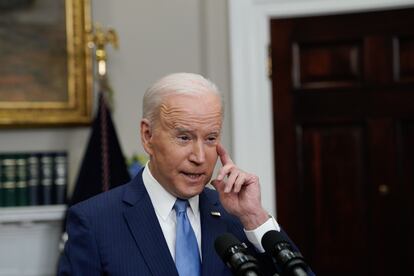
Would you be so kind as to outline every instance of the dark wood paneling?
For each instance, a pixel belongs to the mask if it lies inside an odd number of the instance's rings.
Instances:
[[[369,34],[365,34],[364,39],[364,59],[363,63],[364,69],[364,85],[377,86],[391,83],[394,79],[393,72],[393,43],[392,36],[382,34],[374,35]]]
[[[272,24],[272,31],[278,34],[277,48],[272,52],[274,56],[272,59],[278,61],[273,68],[274,75],[273,86],[276,82],[279,90],[285,93],[278,93],[273,95],[273,109],[279,111],[273,113],[273,120],[277,129],[282,131],[284,135],[279,135],[275,141],[275,154],[277,166],[276,179],[278,185],[277,189],[282,190],[286,196],[280,196],[279,192],[277,198],[278,206],[290,206],[283,212],[278,212],[277,217],[289,235],[304,252],[306,254],[307,248],[304,246],[305,238],[301,230],[304,226],[303,222],[299,219],[290,219],[293,218],[301,218],[301,204],[290,204],[293,202],[303,202],[304,198],[303,191],[303,187],[299,185],[290,185],[297,182],[297,164],[295,159],[288,157],[297,155],[296,138],[294,123],[293,104],[293,99],[291,91],[292,79],[291,75],[292,69],[292,64],[291,45],[289,42],[289,36],[292,23],[289,21],[280,21],[276,24]]]
[[[394,54],[395,62],[394,60],[395,68],[396,72],[395,73],[397,81],[414,81],[414,37],[402,37],[400,38],[394,38],[394,44],[395,52],[394,50],[395,56]]]
[[[403,265],[401,266],[393,266],[389,263],[399,264],[401,255],[396,255],[395,252],[399,251],[400,245],[403,240],[400,230],[401,221],[405,219],[400,212],[401,194],[399,182],[397,175],[397,164],[396,129],[395,121],[391,118],[368,118],[367,121],[369,157],[367,165],[367,172],[370,181],[366,184],[369,188],[371,201],[370,202],[371,216],[372,224],[368,238],[372,239],[371,252],[368,256],[374,261],[371,265],[373,271],[371,275],[403,275],[407,267]]]
[[[272,20],[271,29],[273,76],[272,74],[278,220],[298,245],[318,275],[414,275],[412,267],[414,239],[414,138],[414,9],[302,18]]]
[[[401,172],[400,170],[402,181],[402,188],[401,186],[402,194],[401,205],[399,210],[400,214],[404,219],[400,225],[400,230],[404,236],[404,242],[398,245],[401,258],[401,264],[408,269],[406,275],[414,275],[414,267],[412,263],[414,259],[414,202],[413,196],[414,194],[414,120],[409,121],[403,121],[400,125],[400,129],[399,133],[400,145],[399,155],[401,164]]]
[[[360,44],[357,42],[351,42],[346,41],[331,43],[327,42],[317,43],[297,43],[293,45],[293,70],[294,84],[295,88],[316,88],[350,86],[358,86],[361,75],[361,64],[360,59],[361,55]]]
[[[404,118],[412,116],[414,109],[414,88],[410,86],[403,87],[389,88],[390,87],[352,90],[329,90],[329,92],[324,91],[320,92],[298,91],[294,94],[297,118],[304,121],[315,120],[329,120],[360,119],[368,117],[383,117],[396,116]]]
[[[302,144],[298,147],[302,147],[301,166],[304,174],[302,178],[305,191],[308,195],[306,205],[305,216],[308,220],[308,225],[314,226],[307,231],[307,240],[311,258],[310,262],[315,264],[315,270],[327,276],[331,271],[336,271],[335,275],[353,275],[356,267],[369,276],[368,266],[364,257],[369,253],[368,241],[364,239],[368,232],[367,223],[370,219],[370,215],[367,211],[369,206],[368,187],[363,183],[366,183],[365,168],[366,163],[364,154],[366,152],[364,129],[360,126],[305,126],[302,132]],[[340,266],[344,263],[351,263],[354,265],[347,267]]]

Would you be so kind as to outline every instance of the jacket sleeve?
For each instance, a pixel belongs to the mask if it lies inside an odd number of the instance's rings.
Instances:
[[[88,275],[92,276],[97,275],[101,275],[101,263],[96,240],[92,231],[90,223],[85,216],[84,217],[79,209],[70,208],[67,215],[66,230],[68,235],[68,239],[65,245],[64,251],[60,258],[58,268],[58,276],[75,275]]]

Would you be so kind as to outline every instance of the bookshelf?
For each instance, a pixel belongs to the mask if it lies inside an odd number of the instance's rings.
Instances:
[[[56,221],[60,221],[63,219],[64,213],[66,209],[66,205],[48,205],[44,206],[37,206],[15,207],[0,207],[0,224],[20,223],[24,224],[27,223],[50,222]]]
[[[0,276],[48,276],[56,275],[56,270],[59,254],[59,245],[62,227],[62,222],[66,209],[66,205],[47,205],[43,206],[11,207],[0,207]]]
[[[0,152],[0,207],[27,206],[31,206],[57,204],[64,204],[66,200],[67,176],[67,161],[68,157],[67,152],[8,152],[10,153]]]

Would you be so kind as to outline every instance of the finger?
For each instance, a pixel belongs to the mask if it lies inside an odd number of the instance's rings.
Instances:
[[[222,145],[221,143],[217,145],[216,149],[218,154],[220,158],[220,160],[223,166],[227,165],[228,164],[233,164],[233,162],[230,157],[226,150],[225,149]]]
[[[227,182],[226,180],[224,192],[227,193],[228,193],[234,189],[234,184],[239,174],[239,171],[237,170],[233,170],[228,177]]]
[[[235,193],[239,193],[242,187],[246,181],[246,177],[244,173],[240,173],[242,174],[239,174],[234,184],[233,190]]]
[[[229,196],[230,194],[225,192],[224,190],[225,188],[225,183],[224,181],[212,180],[210,183],[216,190],[219,194],[221,198]]]
[[[229,175],[234,168],[234,164],[228,164],[224,166],[219,170],[219,172],[217,176],[217,180],[221,180],[220,181],[224,179],[225,177],[225,176]]]
[[[216,180],[212,180],[210,183],[217,191],[221,193],[222,192],[223,192],[225,186],[223,181],[221,181],[214,179]]]

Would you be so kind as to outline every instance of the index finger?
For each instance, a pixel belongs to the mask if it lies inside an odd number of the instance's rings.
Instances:
[[[221,144],[218,144],[216,148],[218,154],[220,158],[220,160],[223,166],[227,165],[228,164],[233,164],[233,162],[229,155],[225,149]]]

